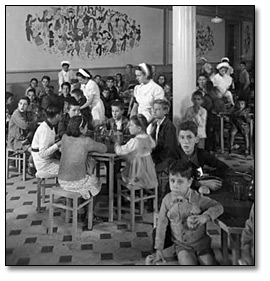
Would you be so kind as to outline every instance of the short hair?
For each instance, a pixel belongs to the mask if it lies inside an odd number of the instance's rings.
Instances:
[[[113,80],[115,80],[114,77],[110,76],[108,76],[106,80],[106,81],[111,80],[115,81]]]
[[[72,94],[77,95],[75,96],[80,97],[84,96],[83,91],[81,89],[77,88],[76,88],[72,90],[71,93]]]
[[[50,104],[50,106],[49,104],[45,111],[47,117],[49,118],[53,118],[58,114],[60,114],[62,110],[60,106],[54,104]]]
[[[170,109],[170,102],[168,100],[162,99],[156,99],[155,101],[154,99],[153,105],[156,104],[157,104],[161,105],[163,110],[165,110],[169,111]]]
[[[196,137],[198,133],[198,126],[194,123],[196,122],[191,121],[187,120],[189,121],[182,122],[179,126],[179,132],[182,131],[186,131],[188,130],[191,131]]]
[[[146,132],[146,128],[148,127],[148,122],[146,118],[143,114],[139,114],[135,115],[131,117],[130,116],[130,121],[133,121],[135,124],[136,125],[142,128],[143,131]]]
[[[34,81],[38,84],[38,79],[36,78],[32,78],[30,81],[30,83]]]
[[[30,99],[26,96],[24,96],[20,98],[19,101],[20,102],[22,100],[26,100],[29,106],[30,102]]]
[[[86,118],[82,115],[77,115],[79,116],[73,116],[69,121],[67,129],[67,135],[70,136],[75,137],[79,137],[81,135],[80,128],[84,128],[88,123]]]
[[[30,92],[34,92],[35,96],[36,94],[36,89],[34,88],[30,88],[28,89],[26,94],[28,94]]]
[[[49,83],[50,81],[50,77],[45,75],[45,76],[42,77],[41,81],[45,80],[44,79],[48,80]]]
[[[64,82],[61,84],[61,88],[62,90],[64,86],[67,86],[69,89],[70,92],[71,88],[71,84],[68,82]]]
[[[204,77],[206,80],[207,78],[205,74],[199,74],[197,78],[198,81],[199,77]]]
[[[244,61],[242,61],[238,64],[242,64],[246,66],[246,62]]]
[[[164,74],[160,74],[158,77],[159,80],[160,77],[164,77],[165,82],[165,84],[167,79],[166,76]]]
[[[112,108],[112,106],[119,107],[120,110],[124,110],[125,108],[123,102],[122,102],[118,99],[117,99],[114,101],[113,102],[111,105]]]
[[[140,66],[137,66],[136,69],[137,70],[141,71],[144,75],[147,75],[146,77],[147,79],[151,79],[153,75],[153,73],[152,66],[148,64],[145,64],[148,72],[148,75],[147,74],[147,73],[146,73],[144,68]]]
[[[65,102],[67,102],[70,108],[71,105],[75,106],[79,106],[79,104],[75,98],[71,96],[70,96],[66,98],[65,97]]]
[[[126,68],[128,66],[131,68],[133,68],[133,65],[131,64],[126,64]]]
[[[189,180],[191,179],[193,174],[193,170],[191,162],[183,159],[181,159],[172,162],[169,167],[169,175],[175,175],[179,174],[183,177],[188,179]]]
[[[247,104],[246,100],[242,97],[239,97],[237,101],[237,103],[241,102],[245,102],[245,106]]]
[[[101,75],[96,75],[95,74],[94,79],[98,77],[101,79]]]
[[[10,97],[13,97],[14,99],[14,94],[11,92],[6,91],[5,94],[5,98],[6,102]]]
[[[104,87],[102,90],[102,92],[105,91],[110,91],[108,92],[112,91],[107,87]]]
[[[121,73],[117,73],[116,76],[120,76],[122,80],[122,74]]]
[[[194,96],[198,96],[203,99],[203,95],[202,91],[198,90],[196,90],[196,91],[192,93],[192,99]]]

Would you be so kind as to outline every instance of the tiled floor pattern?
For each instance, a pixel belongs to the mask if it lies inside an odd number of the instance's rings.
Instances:
[[[78,223],[79,233],[77,242],[71,241],[71,224],[67,225],[64,220],[64,215],[61,211],[55,212],[54,228],[53,235],[48,235],[48,211],[45,207],[43,213],[36,213],[36,179],[28,177],[27,181],[23,183],[21,176],[11,173],[11,178],[7,180],[6,185],[6,265],[144,265],[146,256],[152,253],[152,213],[146,213],[141,217],[136,217],[136,231],[131,233],[128,229],[129,225],[128,214],[124,215],[122,221],[116,221],[116,215],[113,223],[106,222],[107,214],[107,205],[106,184],[103,185],[103,189],[97,200],[96,209],[96,214],[104,218],[104,222],[100,223],[95,223],[92,231],[82,230],[82,223]],[[214,224],[208,226],[209,232],[212,238],[212,244],[215,250],[216,256],[220,261],[220,254],[218,250],[220,247],[220,238],[219,231]],[[237,158],[229,158],[225,161],[231,161],[230,165],[239,165],[239,168],[245,166],[245,170],[248,166],[253,164],[252,160],[248,161]]]

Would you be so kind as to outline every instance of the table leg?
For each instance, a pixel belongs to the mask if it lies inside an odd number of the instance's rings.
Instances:
[[[113,220],[113,201],[114,179],[114,160],[110,158],[109,161],[109,218],[109,222],[112,222]]]
[[[221,245],[223,260],[224,264],[228,264],[228,235],[222,228],[221,231]]]

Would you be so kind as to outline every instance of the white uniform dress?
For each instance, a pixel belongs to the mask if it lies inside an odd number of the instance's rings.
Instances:
[[[71,80],[76,78],[74,72],[72,70],[68,70],[67,72],[63,70],[61,70],[58,74],[58,80],[59,88],[59,92],[61,92],[61,87],[62,83],[67,82],[69,82],[71,85]]]
[[[95,81],[91,80],[90,80],[86,83],[88,84],[82,84],[81,87],[82,92],[83,90],[84,95],[87,99],[87,101],[93,97],[91,104],[89,106],[91,110],[92,115],[94,123],[102,123],[105,119],[105,110],[104,105],[101,99],[100,98],[100,93],[99,88]]]
[[[231,92],[228,90],[232,84],[233,80],[232,81],[232,77],[227,74],[226,74],[223,76],[221,76],[218,72],[217,74],[212,77],[211,80],[213,83],[214,87],[217,87],[218,91],[217,95],[221,98],[224,96],[228,98],[229,102],[233,105],[234,105],[233,97]]]
[[[137,103],[138,101],[138,113],[144,115],[148,121],[150,120],[152,116],[151,112],[154,100],[159,99],[164,99],[165,96],[163,88],[156,83],[151,79],[147,84],[141,84],[136,86],[134,90],[134,98],[135,96]]]

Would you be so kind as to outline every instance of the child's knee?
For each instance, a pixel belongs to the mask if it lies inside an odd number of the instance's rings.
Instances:
[[[183,250],[179,252],[177,256],[178,257],[178,261],[180,265],[198,265],[198,261],[196,256],[194,252],[185,250]]]
[[[198,257],[200,264],[205,265],[216,265],[218,264],[213,254],[211,253],[207,253],[209,254],[202,255]]]

